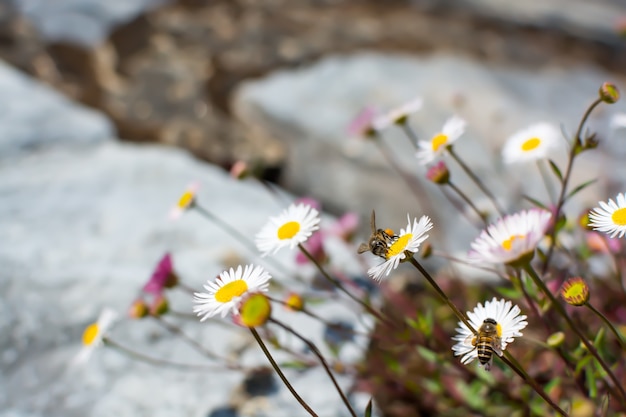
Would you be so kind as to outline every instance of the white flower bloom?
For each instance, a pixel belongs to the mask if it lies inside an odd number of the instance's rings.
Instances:
[[[448,145],[450,145],[454,142],[464,133],[466,125],[466,121],[457,116],[453,116],[445,122],[441,132],[433,136],[430,141],[419,141],[416,156],[419,161],[423,166],[433,161],[443,153]]]
[[[82,348],[74,359],[73,363],[78,365],[87,362],[91,356],[94,350],[100,346],[106,333],[114,323],[118,316],[117,312],[109,308],[104,308],[100,314],[96,322],[91,324],[85,328],[82,337]]]
[[[235,271],[232,267],[229,271],[223,271],[215,281],[209,281],[203,286],[207,293],[194,293],[194,297],[193,301],[197,304],[193,308],[193,312],[197,314],[202,322],[210,317],[220,314],[223,318],[230,312],[238,315],[237,304],[243,295],[249,292],[254,292],[267,291],[271,275],[260,266],[255,267],[251,264],[242,269],[240,264]]]
[[[543,237],[552,216],[549,211],[537,209],[530,209],[503,218],[492,224],[477,237],[471,244],[472,249],[469,254],[469,259],[474,262],[483,262],[495,264],[502,263],[506,264],[520,259],[524,256],[533,252],[540,241]]]
[[[423,104],[423,100],[420,96],[416,98],[390,110],[386,113],[375,118],[372,124],[377,131],[383,130],[393,124],[400,123],[400,121],[404,120],[409,116],[421,110]]]
[[[547,157],[549,153],[558,147],[561,134],[559,129],[551,124],[543,122],[532,125],[513,134],[507,141],[502,151],[502,155],[505,163],[509,164],[516,163],[530,162]]]
[[[509,301],[498,300],[494,297],[491,301],[487,301],[484,306],[479,303],[472,312],[468,312],[467,316],[472,327],[481,335],[486,337],[478,337],[462,322],[458,322],[457,334],[451,339],[457,342],[452,348],[455,356],[462,356],[461,363],[467,364],[478,358],[481,366],[484,365],[486,370],[489,370],[492,359],[492,352],[501,356],[508,344],[513,342],[515,337],[522,336],[521,330],[527,326],[526,315],[520,315],[520,308]],[[481,345],[480,349],[477,345]]]
[[[622,238],[626,233],[626,193],[616,195],[616,203],[610,198],[607,203],[601,201],[599,202],[600,208],[595,208],[589,213],[590,225],[595,230],[603,232],[610,235],[611,238],[617,237]]]
[[[398,264],[407,257],[407,252],[412,255],[418,252],[420,245],[430,236],[425,234],[428,231],[433,227],[429,216],[422,216],[418,222],[415,217],[412,224],[409,216],[407,215],[408,223],[406,229],[401,229],[400,233],[388,248],[384,258],[385,260],[383,263],[373,267],[368,270],[368,275],[379,282],[384,276],[388,276],[391,271],[397,268]]]
[[[275,253],[280,249],[287,246],[291,249],[295,248],[298,244],[304,243],[319,226],[320,219],[318,211],[310,206],[303,204],[296,205],[292,204],[277,217],[272,217],[256,236],[256,246],[262,252],[264,256]]]
[[[610,121],[610,127],[612,130],[623,129],[621,128],[626,128],[626,113],[618,113],[613,115]]]
[[[179,218],[184,212],[191,208],[193,204],[195,204],[196,195],[199,188],[199,183],[195,182],[188,185],[184,193],[182,194],[177,203],[170,211],[169,216],[170,220],[175,220]]]

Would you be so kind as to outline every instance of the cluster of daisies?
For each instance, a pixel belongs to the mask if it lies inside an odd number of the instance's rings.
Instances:
[[[471,262],[515,266],[529,261],[551,225],[552,213],[541,209],[531,209],[501,218],[481,232],[471,245],[468,257]],[[193,310],[202,321],[217,315],[224,317],[230,313],[235,317],[240,316],[242,301],[252,295],[267,292],[271,275],[260,266],[252,264],[229,269],[204,285],[205,292],[195,292]],[[520,308],[509,301],[495,299],[475,306],[474,311],[466,312],[473,330],[463,322],[459,322],[452,349],[465,365],[479,357],[475,331],[490,323],[495,323],[491,349],[499,356],[527,325],[526,316],[521,314]],[[263,256],[275,254],[283,248],[294,249],[304,244],[320,226],[320,216],[316,209],[306,204],[292,204],[278,216],[272,217],[256,236],[255,244]],[[410,260],[419,250],[422,243],[429,237],[427,233],[433,226],[429,216],[411,219],[408,215],[406,228],[402,228],[397,235],[390,231],[386,231],[388,238],[378,242],[383,244],[382,250],[379,246],[375,253],[384,260],[368,270],[368,276],[379,282],[401,263]],[[546,157],[557,145],[560,131],[550,124],[541,123],[518,132],[510,137],[503,149],[503,158],[507,163],[531,161]],[[619,194],[614,201],[602,202],[589,214],[590,226],[607,234],[612,238],[626,235],[626,194]],[[445,123],[441,131],[427,141],[419,141],[416,156],[421,163],[428,164],[440,157],[465,132],[466,122],[455,115]],[[422,107],[421,99],[415,99],[401,108],[378,117],[371,111],[360,117],[353,129],[368,132],[379,130],[393,124],[405,124],[407,116]],[[117,317],[111,310],[105,310],[97,321],[86,329],[83,338],[84,349],[79,356],[80,361],[85,360],[93,349],[101,343],[106,332]],[[176,218],[184,211],[195,207],[197,185],[192,185],[185,192],[171,213],[171,217]],[[159,280],[159,290],[164,287]]]

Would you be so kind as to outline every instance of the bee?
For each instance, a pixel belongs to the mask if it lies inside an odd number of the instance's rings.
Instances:
[[[369,251],[378,256],[385,258],[389,247],[399,238],[390,230],[377,229],[375,222],[375,212],[372,211],[370,224],[372,232],[368,243],[361,243],[357,251],[360,254]]]
[[[468,336],[464,342],[470,344],[477,350],[477,354],[480,364],[484,366],[487,371],[491,369],[492,358],[494,351],[497,355],[502,356],[501,344],[501,338],[498,336],[497,323],[494,319],[486,318],[478,330],[476,334]]]

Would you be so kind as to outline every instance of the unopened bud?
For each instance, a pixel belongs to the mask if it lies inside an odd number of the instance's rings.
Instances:
[[[304,300],[299,294],[293,292],[289,294],[288,294],[284,301],[285,308],[286,308],[293,311],[301,311],[304,307]]]
[[[164,287],[167,288],[172,288],[179,284],[179,279],[175,272],[171,271],[167,276],[167,277],[164,283]]]
[[[620,96],[619,90],[617,88],[614,84],[609,82],[604,82],[599,90],[599,95],[601,100],[606,103],[611,104],[615,103],[619,100]]]
[[[234,162],[230,170],[231,177],[238,180],[242,180],[250,176],[251,172],[247,163],[241,160]]]
[[[133,319],[140,319],[146,317],[148,314],[148,307],[144,300],[140,298],[134,301],[129,308],[128,313],[129,317]]]
[[[551,347],[556,348],[560,346],[564,343],[565,339],[565,335],[563,332],[559,331],[550,335],[546,341],[547,345]]]
[[[167,300],[163,295],[156,296],[150,307],[150,315],[155,316],[161,316],[167,313],[169,309],[169,304]]]
[[[574,277],[567,280],[563,285],[561,289],[561,296],[568,304],[576,306],[581,306],[585,304],[589,299],[589,288],[586,282],[582,278],[578,277]]]
[[[432,182],[440,185],[444,185],[449,183],[450,177],[450,173],[446,165],[442,160],[440,162],[428,169],[426,176],[428,180],[432,181]]]
[[[241,303],[239,309],[240,314],[239,319],[241,324],[247,327],[256,327],[265,324],[271,316],[271,305],[269,299],[263,293],[255,293],[246,297]]]
[[[589,215],[591,211],[591,209],[585,209],[582,214],[579,216],[578,223],[584,230],[591,231],[594,229],[590,225],[590,220]]]
[[[432,254],[433,249],[431,244],[428,242],[427,242],[423,244],[421,250],[421,257],[424,259],[429,258]]]

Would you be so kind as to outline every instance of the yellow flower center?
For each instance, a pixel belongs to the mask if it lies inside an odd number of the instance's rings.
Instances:
[[[180,198],[178,202],[178,207],[182,209],[186,208],[190,205],[194,198],[195,194],[191,191],[186,191]]]
[[[440,147],[445,145],[446,144],[448,140],[448,136],[442,133],[440,133],[433,137],[433,138],[431,142],[432,150],[436,152],[437,151],[438,151]]]
[[[496,327],[497,336],[500,337],[502,336],[502,328],[500,324],[498,323],[497,322]]]
[[[290,239],[294,237],[300,230],[300,224],[295,221],[291,221],[282,225],[278,230],[277,234],[278,238],[282,240],[286,239]]]
[[[386,259],[389,259],[405,251],[406,246],[412,237],[412,233],[407,233],[407,234],[400,236],[391,246],[388,250],[386,255]]]
[[[526,236],[520,235],[514,235],[502,242],[502,246],[506,251],[510,251],[512,248],[513,242],[517,239],[522,239]]]
[[[246,281],[242,279],[239,279],[234,281],[230,282],[223,286],[216,292],[215,297],[216,301],[223,303],[230,302],[234,297],[238,297],[245,293],[249,289]]]
[[[622,226],[626,225],[626,208],[621,208],[617,210],[612,214],[611,218],[615,225]]]
[[[88,326],[87,327],[84,331],[82,337],[82,341],[83,345],[88,346],[90,346],[96,339],[99,334],[100,330],[98,325],[97,323],[93,323]]]
[[[529,151],[536,149],[541,143],[541,139],[540,139],[536,137],[532,137],[524,142],[521,146],[521,149],[526,152]]]

